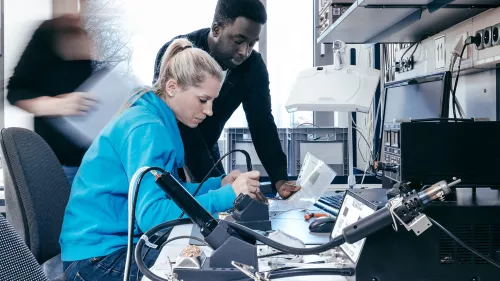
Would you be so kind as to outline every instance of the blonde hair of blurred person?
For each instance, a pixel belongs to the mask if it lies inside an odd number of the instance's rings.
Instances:
[[[126,210],[128,205],[129,183],[138,169],[145,166],[161,168],[178,178],[178,170],[183,168],[184,151],[181,137],[177,126],[179,122],[191,127],[196,127],[208,116],[212,116],[212,103],[218,95],[224,79],[223,71],[214,59],[205,51],[193,47],[192,43],[185,39],[177,39],[171,45],[162,60],[161,69],[161,78],[149,89],[145,89],[132,96],[122,112],[103,129],[83,158],[82,164],[73,184],[72,190],[65,214],[60,240],[66,276],[69,281],[74,279],[118,281],[123,280],[127,243],[127,232],[128,218]],[[254,198],[259,190],[259,173],[255,171],[241,174],[238,170],[226,176],[207,179],[199,190],[195,197],[202,207],[211,213],[226,211],[231,208],[236,197],[240,194],[248,194]],[[178,218],[182,211],[156,184],[153,177],[148,175],[142,180],[135,210],[136,218],[135,237],[161,223]],[[188,183],[178,180],[191,195],[198,187],[198,183]],[[144,259],[146,266],[152,266],[160,252],[156,251]],[[133,261],[130,273],[133,277],[138,271],[137,265]],[[99,264],[106,264],[107,268],[104,272]]]

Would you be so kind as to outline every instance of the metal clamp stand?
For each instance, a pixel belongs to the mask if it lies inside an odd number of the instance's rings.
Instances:
[[[255,230],[267,231],[272,229],[271,225],[271,221],[269,219],[269,208],[268,204],[252,199],[249,195],[240,194],[234,201],[234,208],[233,217],[235,221],[239,224]]]
[[[247,277],[245,273],[235,268],[232,263],[234,261],[251,266],[258,271],[258,262],[256,245],[250,241],[246,241],[234,234],[232,229],[223,221],[220,221],[215,230],[205,239],[208,243],[211,239],[213,243],[216,239],[222,243],[220,247],[213,251],[210,257],[203,256],[205,255],[180,257],[183,262],[177,262],[173,270],[178,280],[192,280],[215,281],[234,280],[243,279]],[[185,259],[192,259],[194,262],[186,262]],[[228,234],[233,232],[233,236]]]

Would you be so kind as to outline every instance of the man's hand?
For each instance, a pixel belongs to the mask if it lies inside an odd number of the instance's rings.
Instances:
[[[232,170],[228,175],[223,178],[221,182],[221,186],[224,186],[228,184],[232,184],[241,173],[239,170]]]
[[[296,192],[300,190],[301,186],[296,185],[296,182],[292,181],[288,181],[282,180],[283,181],[278,181],[276,184],[276,188],[278,192],[278,193],[282,199],[286,199],[288,198]]]

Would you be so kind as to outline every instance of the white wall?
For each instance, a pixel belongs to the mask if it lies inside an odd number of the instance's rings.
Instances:
[[[4,76],[5,86],[7,85],[9,77],[11,76],[20,56],[24,50],[36,27],[44,20],[52,17],[52,0],[4,0],[4,49],[5,69]],[[33,119],[31,115],[11,105],[5,99],[5,108],[4,113],[5,127],[23,127],[33,129]],[[5,91],[5,96],[7,95],[7,91]]]
[[[475,46],[469,46],[467,50],[467,58],[462,61],[461,72],[457,88],[457,97],[468,117],[487,117],[494,121],[496,117],[496,85],[495,70],[491,70],[478,73],[474,68],[493,68],[495,64],[500,63],[500,45],[480,50],[476,50]],[[448,70],[451,58],[451,52],[455,46],[457,38],[466,32],[468,36],[474,35],[476,31],[492,25],[500,23],[500,8],[496,8],[488,11],[454,26],[423,41],[415,52],[415,69],[411,71],[400,74],[396,74],[396,80],[399,80],[416,76],[425,75]],[[436,69],[435,65],[435,46],[434,39],[444,35],[445,37],[445,68]],[[458,64],[458,60],[454,67],[456,71]],[[405,50],[399,52],[400,57]]]

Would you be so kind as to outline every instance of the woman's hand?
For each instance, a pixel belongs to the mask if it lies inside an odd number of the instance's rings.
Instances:
[[[238,170],[234,170],[232,171],[222,179],[221,184],[221,186],[224,186],[228,184],[232,184],[241,174],[242,173]]]
[[[251,172],[241,173],[231,185],[236,195],[237,196],[241,194],[248,194],[251,198],[256,199],[256,193],[260,192],[260,181],[259,183],[260,173],[257,171],[249,171]]]

